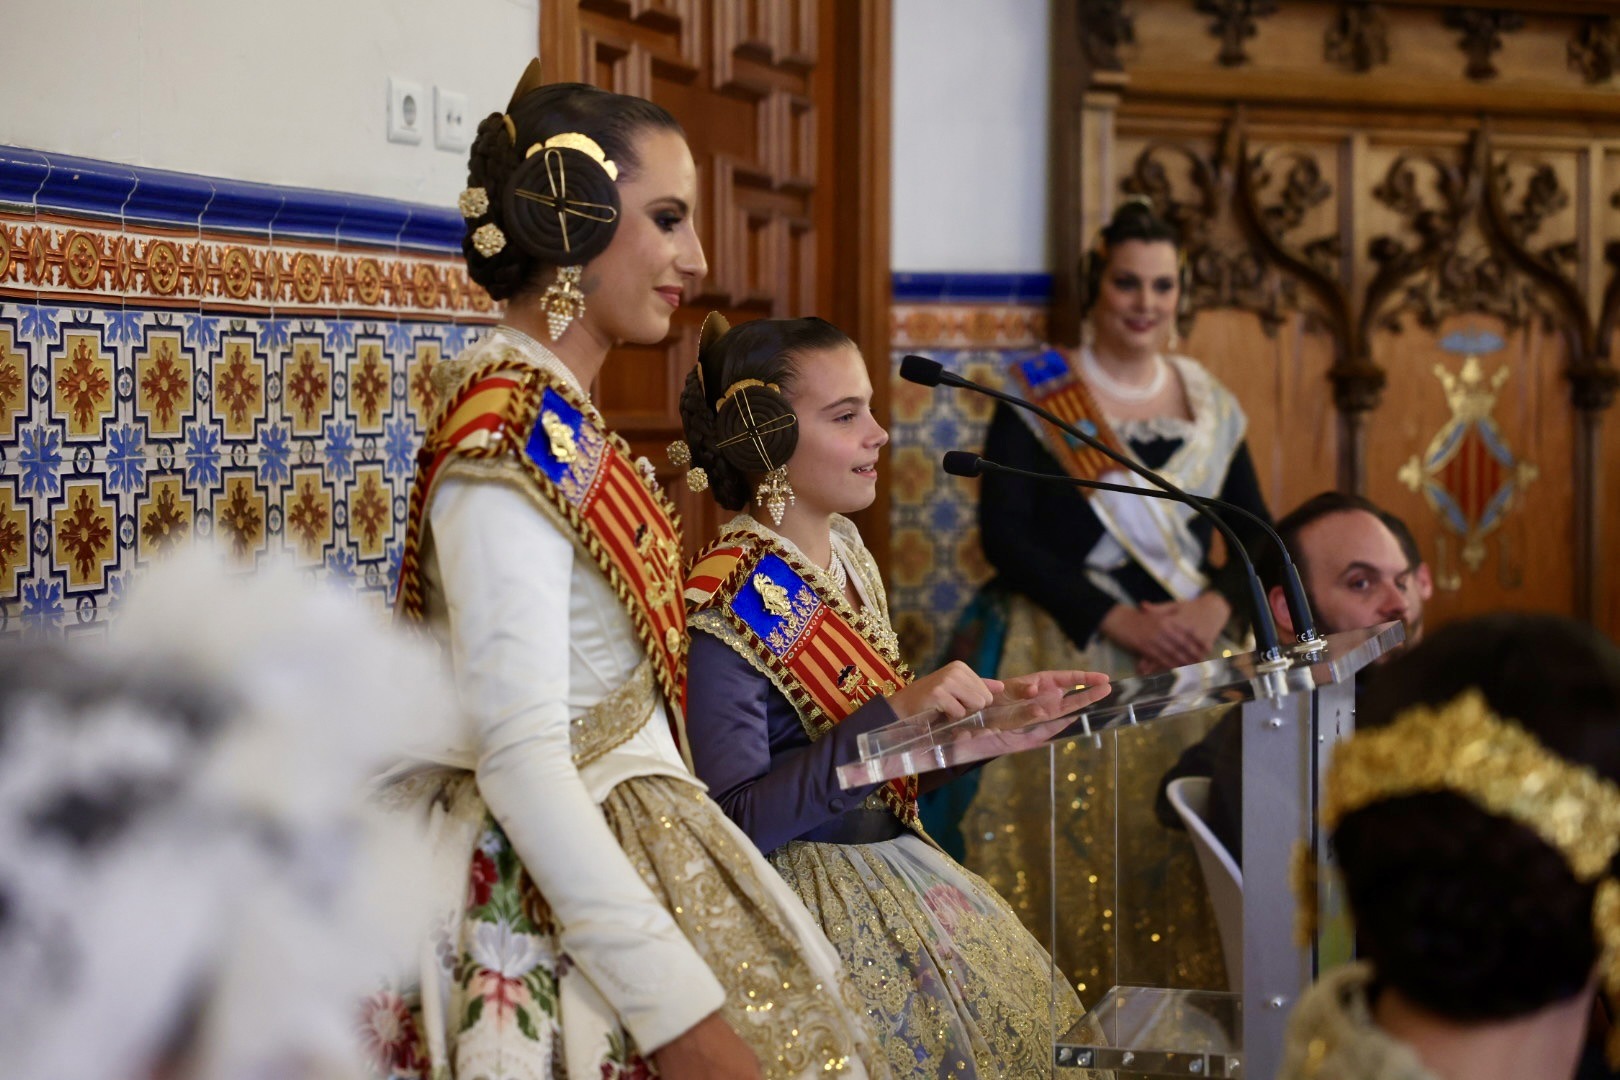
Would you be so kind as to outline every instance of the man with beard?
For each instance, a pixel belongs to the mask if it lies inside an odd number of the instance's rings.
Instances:
[[[1424,603],[1432,593],[1432,576],[1404,522],[1363,497],[1330,491],[1312,497],[1277,522],[1277,530],[1295,559],[1319,632],[1327,634],[1365,628],[1396,620],[1404,623],[1407,643],[1415,643],[1422,635]],[[1241,867],[1241,726],[1239,710],[1231,709],[1200,742],[1189,748],[1161,780],[1155,809],[1162,824],[1178,829],[1183,825],[1165,795],[1169,782],[1185,776],[1211,778],[1206,822]],[[1295,631],[1281,584],[1283,563],[1278,552],[1269,544],[1256,561],[1281,638],[1290,639]]]

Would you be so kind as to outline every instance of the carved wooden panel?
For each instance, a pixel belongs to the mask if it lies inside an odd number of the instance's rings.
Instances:
[[[833,261],[876,261],[887,267],[887,157],[880,157],[881,183],[863,177],[864,195],[884,211],[859,227],[834,228],[836,207],[828,191],[873,162],[858,136],[871,127],[887,131],[887,99],[866,90],[868,79],[887,79],[887,0],[549,0],[542,8],[542,52],[550,78],[582,80],[650,99],[671,110],[686,130],[699,172],[699,203],[694,219],[711,269],[698,297],[687,297],[664,344],[616,348],[598,381],[597,394],[611,422],[668,475],[663,446],[680,436],[679,395],[695,359],[696,332],[706,312],[716,308],[734,322],[760,317],[818,314],[839,320],[877,364],[886,361],[885,331],[888,299],[866,281],[827,272]],[[712,536],[720,517],[708,495],[693,498],[675,476],[689,548]],[[865,65],[858,77],[833,78],[837,56],[822,49],[828,41],[883,54],[882,63]],[[880,550],[885,537],[879,529],[872,538]]]

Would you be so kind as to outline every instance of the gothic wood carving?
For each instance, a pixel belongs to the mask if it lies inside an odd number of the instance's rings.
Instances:
[[[1523,15],[1513,11],[1494,9],[1463,8],[1444,11],[1444,20],[1447,27],[1461,31],[1463,35],[1459,43],[1468,60],[1465,73],[1468,78],[1479,81],[1495,78],[1499,73],[1491,57],[1502,48],[1504,34],[1522,29],[1524,25]]]
[[[1594,84],[1609,80],[1620,68],[1620,17],[1591,17],[1583,21],[1568,45],[1568,59],[1571,69],[1579,72],[1587,83]]]
[[[1354,73],[1365,73],[1389,60],[1389,49],[1386,23],[1381,9],[1366,0],[1345,0],[1324,38],[1324,59]]]
[[[1354,314],[1354,304],[1341,272],[1342,248],[1335,233],[1300,243],[1291,242],[1288,235],[1297,229],[1308,209],[1332,196],[1316,158],[1291,148],[1250,149],[1244,135],[1237,189],[1237,205],[1258,246],[1288,279],[1298,279],[1314,301],[1314,314],[1326,324],[1334,343],[1334,361],[1329,373],[1337,409],[1351,417],[1374,409],[1387,377],[1368,355],[1364,327]],[[1278,175],[1283,178],[1278,195],[1272,193]]]
[[[1210,33],[1222,41],[1217,60],[1223,67],[1241,66],[1250,60],[1243,44],[1257,33],[1257,19],[1277,12],[1277,0],[1195,0],[1197,11],[1215,17],[1210,26]]]
[[[1150,198],[1156,212],[1177,230],[1190,274],[1181,330],[1187,332],[1197,310],[1208,308],[1236,308],[1257,314],[1268,334],[1273,334],[1298,302],[1294,283],[1268,267],[1260,252],[1248,242],[1235,220],[1233,192],[1236,171],[1230,130],[1220,137],[1214,155],[1207,159],[1182,143],[1156,142],[1145,147],[1120,185],[1125,193]],[[1312,194],[1298,194],[1296,198],[1309,199]]]
[[[1132,17],[1124,12],[1124,0],[1073,0],[1077,7],[1080,51],[1092,71],[1123,71],[1123,63],[1119,53],[1121,47],[1135,43],[1134,24]]]

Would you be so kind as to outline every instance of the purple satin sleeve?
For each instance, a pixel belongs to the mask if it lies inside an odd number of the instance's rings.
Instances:
[[[858,758],[857,735],[893,722],[897,717],[885,699],[876,697],[812,743],[789,702],[772,684],[726,644],[708,633],[693,632],[689,659],[687,729],[695,771],[723,810],[764,853],[810,833],[859,804],[878,784],[846,791],[837,782],[835,768]]]

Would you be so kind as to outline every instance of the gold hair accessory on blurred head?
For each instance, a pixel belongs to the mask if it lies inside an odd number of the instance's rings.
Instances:
[[[1449,791],[1466,797],[1488,813],[1507,817],[1529,828],[1562,854],[1577,878],[1588,883],[1604,876],[1620,844],[1620,788],[1584,766],[1573,764],[1549,750],[1516,723],[1497,717],[1478,689],[1469,689],[1442,707],[1417,706],[1403,711],[1389,727],[1360,732],[1336,748],[1328,776],[1322,815],[1327,828],[1334,829],[1345,815],[1378,801],[1425,792]]]
[[[585,296],[579,287],[583,265],[559,267],[555,278],[541,295],[540,306],[546,317],[548,331],[553,342],[557,342],[571,323],[585,314]]]
[[[487,190],[483,187],[468,187],[461,192],[458,198],[458,208],[462,216],[466,219],[477,218],[487,213],[490,205]]]
[[[694,467],[686,473],[686,482],[689,490],[695,493],[701,493],[709,488],[709,480],[706,470],[701,467]]]
[[[1584,884],[1597,883],[1592,916],[1595,938],[1602,951],[1599,965],[1611,1005],[1620,1000],[1620,886],[1609,870],[1620,844],[1620,786],[1558,755],[1513,721],[1495,715],[1480,690],[1471,688],[1441,707],[1417,706],[1403,711],[1389,727],[1357,733],[1336,748],[1325,786],[1322,819],[1327,830],[1335,830],[1346,815],[1380,801],[1421,793],[1449,792],[1462,796],[1487,813],[1510,819],[1529,829],[1562,855],[1575,878]],[[1611,1032],[1608,1051],[1611,1064],[1620,1064],[1620,1027]]]
[[[506,245],[506,238],[502,230],[496,225],[492,223],[486,223],[473,232],[471,239],[474,247],[480,255],[486,258],[492,257],[502,251]]]

